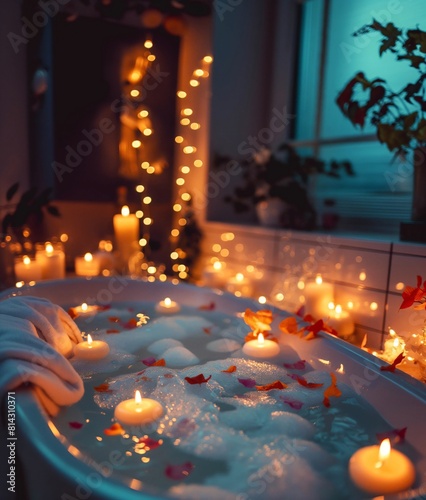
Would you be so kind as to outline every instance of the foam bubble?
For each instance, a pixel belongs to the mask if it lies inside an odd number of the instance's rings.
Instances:
[[[191,351],[181,345],[176,347],[172,347],[163,352],[162,356],[165,360],[167,365],[174,368],[181,367],[198,364],[200,360]]]
[[[214,352],[231,352],[241,348],[241,343],[234,340],[227,339],[219,339],[209,342],[206,346],[207,349]]]
[[[148,347],[148,351],[158,356],[159,356],[168,349],[175,347],[182,346],[183,344],[179,341],[172,338],[166,338],[164,339],[155,341]]]

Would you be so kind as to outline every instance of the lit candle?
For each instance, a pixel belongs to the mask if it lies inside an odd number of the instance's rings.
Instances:
[[[132,254],[133,253],[138,250],[138,245],[140,229],[139,221],[135,214],[131,214],[128,206],[124,205],[121,210],[121,214],[115,214],[113,218],[113,225],[116,245],[123,263],[127,265],[129,259]]]
[[[79,358],[87,360],[98,360],[103,358],[107,356],[110,351],[109,346],[106,342],[98,340],[93,340],[89,333],[86,340],[75,345],[74,350],[74,355]]]
[[[115,264],[113,252],[113,246],[111,241],[102,240],[99,242],[98,251],[94,255],[99,261],[100,271],[107,270],[111,271],[115,268]]]
[[[63,250],[61,242],[53,244],[47,241],[45,244],[36,244],[36,251],[35,255],[36,261],[40,263],[42,270],[42,279],[61,279],[65,277],[65,254]]]
[[[226,264],[216,260],[213,264],[205,268],[202,272],[202,277],[203,285],[211,287],[215,287],[220,288],[225,286],[227,282]]]
[[[75,257],[75,271],[76,275],[81,276],[97,276],[100,271],[100,265],[99,260],[90,253],[86,253],[83,257]]]
[[[354,323],[348,311],[342,309],[341,305],[336,305],[334,308],[334,304],[332,301],[329,305],[329,316],[326,322],[331,327],[338,332],[339,336],[343,338],[348,337],[353,334],[355,328]]]
[[[389,335],[388,339],[384,343],[384,350],[381,356],[387,361],[393,362],[396,357],[400,354],[405,352],[405,342],[402,338],[398,337],[396,333],[393,329],[389,329]]]
[[[358,487],[366,492],[373,494],[389,494],[399,492],[408,488],[414,483],[416,475],[414,465],[405,455],[398,451],[391,448],[389,439],[384,439],[380,445],[375,445],[362,448],[353,454],[349,462],[349,470],[350,476],[353,481]]]
[[[14,269],[15,271],[15,276],[18,281],[22,281],[27,282],[41,280],[42,278],[42,268],[40,264],[26,255],[21,259],[15,261]]]
[[[311,314],[314,318],[318,319],[322,318],[328,314],[328,304],[334,301],[334,289],[332,283],[324,283],[321,276],[317,275],[314,281],[306,283],[304,288],[305,308],[305,314]]]
[[[91,315],[95,313],[99,310],[99,307],[95,305],[89,305],[86,303],[82,303],[81,305],[70,308],[74,316],[86,316]]]
[[[163,408],[160,403],[155,400],[147,398],[141,398],[140,391],[136,390],[134,399],[130,399],[123,401],[117,405],[114,412],[114,416],[118,421],[124,425],[144,425],[155,421],[163,415]]]
[[[178,303],[172,300],[168,297],[166,297],[166,298],[158,303],[155,308],[157,312],[159,312],[167,314],[172,314],[177,312],[181,309]]]
[[[251,357],[262,358],[268,358],[273,357],[280,353],[280,349],[278,343],[269,339],[265,339],[263,334],[259,333],[256,339],[251,340],[245,343],[243,347],[243,352]]]
[[[229,278],[227,285],[227,291],[231,292],[238,296],[251,296],[253,292],[253,287],[251,281],[242,273],[238,273],[233,277]]]

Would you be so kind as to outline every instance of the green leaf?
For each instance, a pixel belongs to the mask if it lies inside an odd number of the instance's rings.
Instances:
[[[16,182],[8,189],[6,195],[6,199],[7,201],[11,201],[11,200],[16,193],[19,188],[19,182]]]

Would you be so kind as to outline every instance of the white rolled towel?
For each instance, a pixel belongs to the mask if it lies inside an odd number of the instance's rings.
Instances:
[[[0,302],[0,395],[2,400],[7,392],[15,390],[21,386],[29,384],[34,387],[37,397],[49,415],[56,415],[60,407],[73,404],[80,400],[84,393],[83,381],[71,364],[64,356],[74,344],[81,340],[81,334],[77,326],[65,311],[58,306],[46,300],[33,297],[13,297]]]

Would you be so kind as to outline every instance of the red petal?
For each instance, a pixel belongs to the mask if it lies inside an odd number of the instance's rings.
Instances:
[[[164,359],[162,358],[160,358],[160,359],[154,362],[151,366],[166,366],[166,363]]]
[[[391,365],[387,366],[381,366],[380,369],[381,371],[385,371],[394,372],[397,365],[402,362],[402,361],[405,357],[403,353],[400,353],[392,363]]]
[[[163,444],[163,440],[158,440],[158,441],[153,439],[148,436],[143,436],[145,437],[140,438],[138,442],[138,444],[142,444],[144,445],[144,449],[148,450],[152,450],[157,448]]]
[[[301,370],[305,369],[306,361],[307,360],[300,360],[296,362],[291,364],[284,363],[283,366],[288,369],[294,369]]]
[[[297,410],[301,409],[304,403],[297,400],[288,399],[281,397],[280,399],[286,404],[290,406],[292,408]]]
[[[95,391],[100,392],[113,392],[110,388],[109,390],[109,385],[108,383],[104,383],[97,386],[95,386],[94,389]]]
[[[203,330],[203,332],[207,334],[211,334],[211,327],[204,327]]]
[[[322,387],[325,384],[321,383],[316,383],[308,382],[305,378],[298,375],[295,375],[290,378],[293,378],[301,385],[307,388],[313,389]]]
[[[73,421],[68,423],[70,427],[74,429],[78,429],[82,428],[84,424],[79,422]]]
[[[329,407],[330,407],[330,397],[339,397],[341,396],[341,392],[337,386],[337,381],[336,377],[334,373],[330,373],[331,379],[331,385],[327,387],[324,391],[324,397],[323,402],[324,406]]]
[[[238,380],[241,384],[245,386],[245,387],[252,388],[256,385],[256,381],[253,379],[248,379],[238,378]]]
[[[189,461],[179,465],[168,465],[164,471],[166,476],[173,480],[180,480],[184,479],[189,476],[195,466]]]
[[[185,377],[185,379],[188,383],[192,385],[206,383],[210,380],[211,376],[211,374],[207,379],[203,374],[199,374],[199,375],[192,377]]]
[[[114,323],[118,323],[120,322],[120,318],[115,316],[112,316],[108,318],[109,321]]]
[[[201,305],[199,308],[199,310],[214,310],[216,307],[215,301],[214,303],[213,301],[208,304],[205,305]]]
[[[123,324],[123,327],[127,329],[133,329],[137,327],[137,320],[133,318]]]
[[[120,330],[114,329],[110,329],[106,330],[106,333],[109,334],[116,334],[120,333]]]

